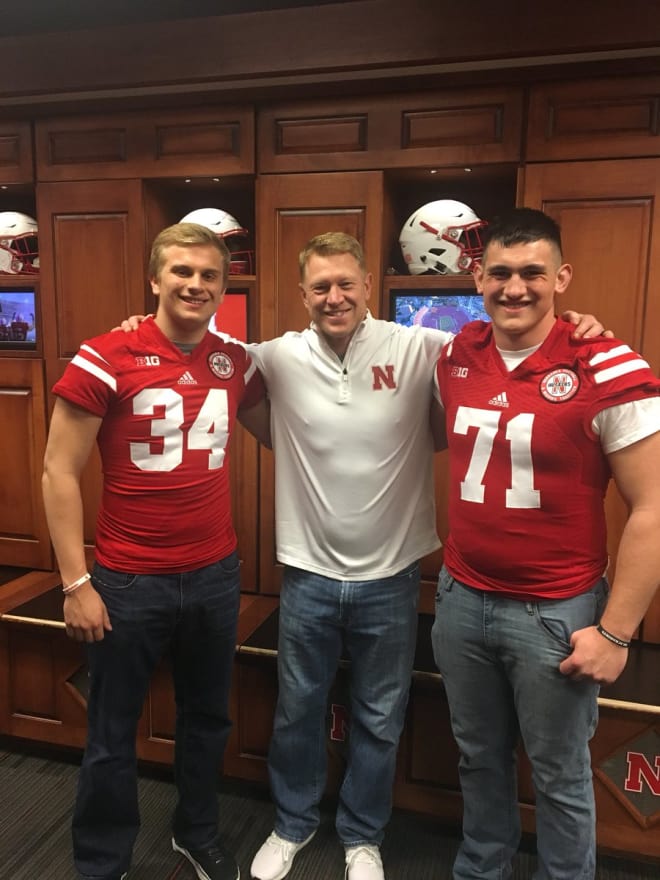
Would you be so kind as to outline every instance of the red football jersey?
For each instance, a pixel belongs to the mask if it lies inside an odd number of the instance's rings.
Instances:
[[[237,547],[231,516],[227,447],[239,406],[254,406],[265,394],[262,379],[245,349],[209,334],[187,355],[165,337],[152,319],[147,320],[131,335],[113,331],[85,342],[53,390],[56,395],[104,419],[97,438],[104,471],[103,496],[96,529],[96,556],[100,563],[115,570],[142,573],[190,571],[224,558]]]
[[[607,459],[590,423],[603,408],[658,394],[660,384],[642,358],[617,339],[572,340],[572,327],[559,320],[540,348],[509,373],[493,342],[491,325],[479,322],[467,325],[443,351],[438,362],[437,377],[446,417],[450,461],[449,512],[449,536],[445,546],[445,564],[452,575],[468,585],[521,598],[563,598],[578,594],[592,585],[607,567],[606,528],[603,501],[610,475]]]

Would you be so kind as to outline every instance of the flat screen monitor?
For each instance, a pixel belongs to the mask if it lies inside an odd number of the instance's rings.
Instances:
[[[396,290],[391,293],[391,311],[390,318],[397,323],[408,326],[421,325],[427,327],[456,333],[468,322],[476,320],[489,321],[490,319],[483,306],[483,298],[479,293],[459,292],[434,293],[415,292]]]
[[[0,350],[37,350],[36,292],[34,287],[16,286],[9,284],[0,284]]]

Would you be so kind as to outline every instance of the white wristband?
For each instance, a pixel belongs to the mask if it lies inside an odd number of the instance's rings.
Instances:
[[[73,592],[85,583],[91,579],[91,574],[87,572],[75,581],[67,586],[62,588],[63,593],[67,594]]]

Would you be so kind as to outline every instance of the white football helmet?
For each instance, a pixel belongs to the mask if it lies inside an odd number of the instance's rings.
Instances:
[[[459,201],[444,199],[424,204],[411,215],[402,227],[399,240],[404,260],[411,274],[457,274],[470,272],[483,251],[480,230],[488,224],[480,219],[470,207]]]
[[[39,272],[38,241],[38,229],[36,220],[29,216],[18,212],[6,211],[0,213],[0,273],[15,274],[33,274]]]
[[[223,210],[215,208],[201,208],[192,211],[185,215],[180,222],[196,223],[205,226],[214,232],[225,241],[232,255],[229,271],[230,274],[251,274],[253,270],[254,251],[236,246],[241,242],[236,240],[248,235],[248,230],[241,226],[239,222],[230,214]]]

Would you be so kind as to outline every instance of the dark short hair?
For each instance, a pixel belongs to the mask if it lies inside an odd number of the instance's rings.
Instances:
[[[356,238],[349,234],[341,232],[327,232],[316,236],[309,240],[299,255],[300,278],[303,279],[308,260],[312,255],[316,255],[325,257],[342,254],[348,254],[354,257],[362,271],[366,273],[366,265],[362,246]]]
[[[184,247],[203,245],[209,245],[216,248],[222,257],[223,271],[223,284],[226,283],[231,257],[230,252],[225,242],[213,231],[205,226],[194,223],[183,222],[172,225],[162,230],[156,237],[152,245],[148,269],[148,278],[158,278],[165,261],[164,250],[173,245]]]
[[[505,247],[511,247],[517,244],[524,244],[541,240],[548,241],[556,246],[561,258],[562,252],[561,231],[558,223],[552,218],[541,210],[523,207],[513,209],[494,218],[482,232],[485,253],[490,243],[495,241]]]

